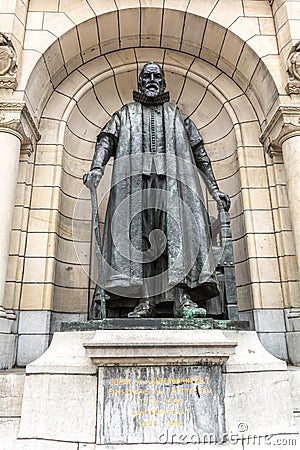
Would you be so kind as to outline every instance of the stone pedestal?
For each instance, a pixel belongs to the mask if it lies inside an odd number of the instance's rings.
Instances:
[[[55,333],[51,346],[39,359],[27,366],[20,429],[16,449],[27,449],[44,450],[49,445],[50,450],[69,449],[103,450],[114,449],[138,450],[180,449],[183,443],[186,448],[200,449],[205,439],[213,446],[221,445],[225,448],[241,448],[246,438],[251,444],[256,439],[272,443],[273,435],[298,439],[294,434],[292,408],[289,392],[287,368],[285,362],[275,358],[262,347],[255,332],[210,330],[99,330]]]

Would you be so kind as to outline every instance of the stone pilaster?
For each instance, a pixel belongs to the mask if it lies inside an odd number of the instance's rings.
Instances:
[[[0,158],[1,162],[0,167],[0,348],[2,347],[0,366],[2,368],[9,367],[13,362],[12,356],[14,344],[14,336],[10,335],[15,317],[14,312],[10,309],[6,311],[4,296],[7,272],[10,240],[14,208],[20,152],[25,152],[30,154],[34,149],[39,136],[37,129],[24,103],[8,102],[2,102],[0,105]]]
[[[291,105],[279,107],[264,131],[261,136],[261,140],[267,153],[272,157],[281,153],[283,159],[286,175],[287,191],[291,221],[293,231],[295,248],[298,267],[298,280],[300,280],[300,223],[299,219],[300,207],[300,199],[299,195],[300,189],[300,106]],[[299,350],[300,346],[300,298],[294,298],[292,306],[286,305],[285,313],[286,333],[288,352],[290,361],[298,365],[300,362],[300,354]]]
[[[298,264],[298,274],[300,280],[300,224],[299,220],[300,202],[299,194],[300,190],[300,106],[280,106],[262,134],[260,139],[264,146],[266,152],[272,157],[278,154],[282,154],[284,164],[286,173],[287,189],[291,219],[294,236],[296,253]]]

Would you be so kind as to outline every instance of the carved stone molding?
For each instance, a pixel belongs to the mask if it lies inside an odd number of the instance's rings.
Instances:
[[[300,40],[292,47],[287,60],[287,66],[288,82],[286,88],[286,90],[289,95],[294,94],[300,94]]]
[[[3,88],[7,89],[11,89],[15,90],[17,86],[17,81],[16,77],[2,76],[0,76],[0,89]]]
[[[21,152],[30,155],[35,150],[36,144],[40,138],[40,135],[36,125],[27,107],[24,102],[0,102],[0,131],[9,132],[18,136],[21,141]]]
[[[288,82],[286,86],[286,90],[288,94],[288,95],[295,94],[300,94],[300,82],[296,81],[292,82]]]
[[[266,152],[272,157],[282,152],[282,145],[284,141],[294,136],[300,136],[300,106],[288,105],[286,106],[280,106],[275,113],[269,123],[264,130],[260,137],[260,141],[263,145]]]
[[[101,367],[115,365],[129,366],[133,364],[137,366],[152,366],[185,364],[192,365],[199,364],[222,365],[228,360],[229,356],[234,355],[237,344],[236,342],[226,338],[221,330],[202,330],[176,330],[178,341],[175,343],[173,338],[174,330],[137,330],[122,330],[122,338],[120,341],[120,333],[116,330],[100,330],[96,330],[94,337],[83,344],[86,350],[86,355],[89,356],[94,364]]]
[[[14,48],[12,43],[6,35],[0,32],[0,88],[11,89],[15,90],[17,86],[16,71],[17,73],[17,56]]]

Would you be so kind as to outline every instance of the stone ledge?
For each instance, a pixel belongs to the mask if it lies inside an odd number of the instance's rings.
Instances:
[[[83,344],[86,349],[87,354],[96,366],[108,366],[116,364],[124,366],[135,366],[144,365],[148,366],[159,365],[165,365],[224,364],[228,359],[230,355],[234,354],[237,343],[226,338],[221,330],[103,330],[99,330],[95,332],[93,339]]]

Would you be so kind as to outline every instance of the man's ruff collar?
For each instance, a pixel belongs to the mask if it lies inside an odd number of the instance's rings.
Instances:
[[[170,98],[169,92],[165,92],[154,97],[150,97],[140,92],[134,91],[133,92],[133,97],[134,101],[147,105],[152,105],[154,106],[163,104],[165,102],[169,102]]]

